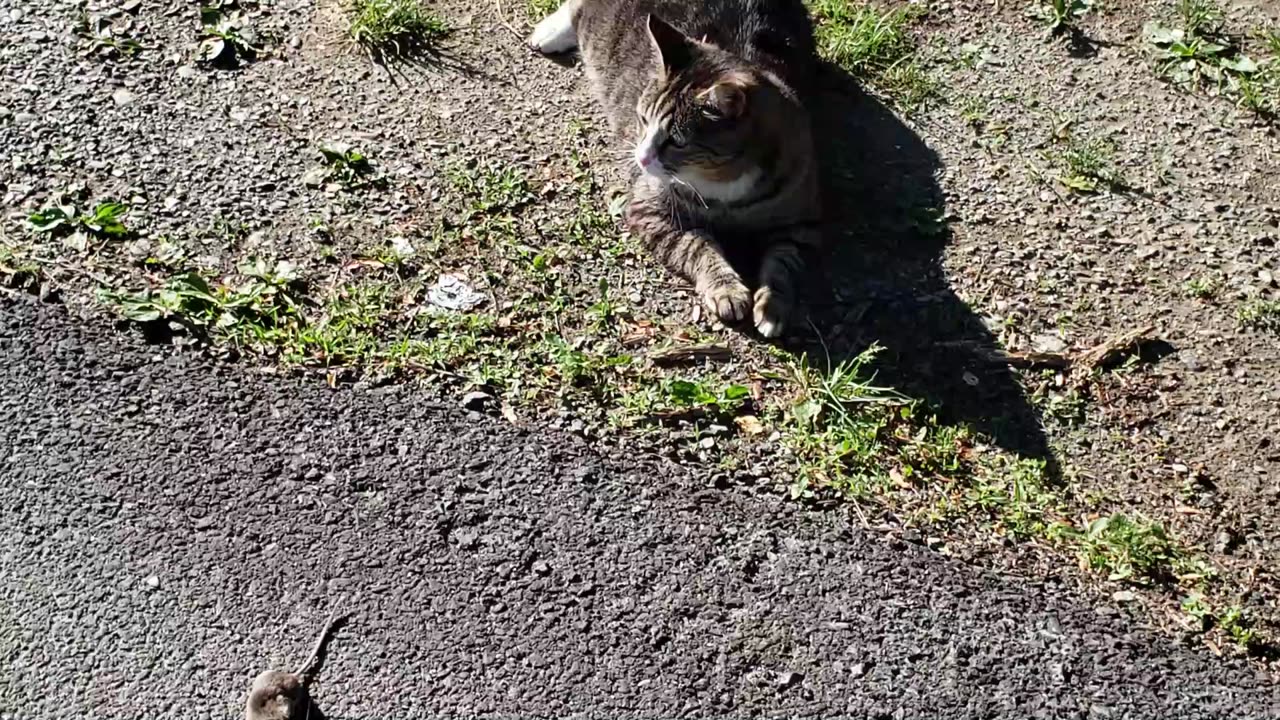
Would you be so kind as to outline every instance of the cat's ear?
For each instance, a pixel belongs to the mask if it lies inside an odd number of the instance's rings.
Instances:
[[[731,119],[739,117],[745,112],[747,100],[746,90],[742,84],[734,81],[721,81],[702,93],[699,98],[713,116]]]
[[[678,30],[657,16],[650,14],[647,19],[647,26],[649,34],[660,57],[664,68],[668,70],[677,71],[686,68],[691,61],[693,47],[690,39]]]

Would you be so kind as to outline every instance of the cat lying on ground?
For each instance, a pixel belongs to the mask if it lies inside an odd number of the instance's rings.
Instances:
[[[666,267],[692,282],[706,307],[727,325],[752,319],[761,336],[781,335],[795,309],[798,282],[805,267],[800,248],[819,244],[819,190],[809,115],[801,101],[815,68],[812,24],[801,0],[569,0],[537,25],[528,42],[547,55],[578,49],[594,92],[619,140],[634,148],[633,185],[625,223]],[[758,277],[745,279],[731,266],[725,251],[734,243],[750,243],[761,249]]]

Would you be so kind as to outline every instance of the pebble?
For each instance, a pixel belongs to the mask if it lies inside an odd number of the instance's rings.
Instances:
[[[24,112],[19,112],[14,115],[14,120],[19,124],[29,124],[38,121],[39,117],[35,114]]]
[[[479,411],[485,409],[489,403],[493,400],[493,396],[487,393],[476,391],[472,391],[463,396],[461,403],[463,408],[474,411]]]
[[[1112,596],[1112,599],[1117,602],[1127,603],[1128,602],[1132,602],[1136,600],[1136,596],[1133,592],[1125,590],[1115,592]]]
[[[117,106],[125,106],[133,103],[136,99],[136,94],[124,89],[118,89],[112,95],[112,99]]]
[[[151,575],[146,578],[145,582],[149,587],[154,588],[158,588],[160,585],[160,579],[155,575]]]

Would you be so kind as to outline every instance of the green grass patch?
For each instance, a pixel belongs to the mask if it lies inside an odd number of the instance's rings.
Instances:
[[[1201,300],[1212,300],[1215,296],[1219,288],[1219,284],[1218,280],[1211,276],[1202,276],[1187,280],[1184,286],[1184,293],[1189,297]]]
[[[815,36],[820,55],[873,87],[909,113],[920,109],[939,96],[940,86],[926,71],[919,57],[918,47],[909,27],[922,12],[916,5],[884,10],[869,3],[846,0],[811,0],[809,5],[816,21]]]
[[[1064,531],[1069,539],[1077,546],[1082,565],[1106,574],[1109,580],[1139,584],[1168,583],[1184,579],[1202,579],[1206,574],[1202,565],[1196,563],[1186,550],[1172,538],[1162,524],[1139,517],[1134,518],[1119,513],[1088,521],[1081,530]]]
[[[796,389],[796,398],[783,412],[784,441],[798,461],[797,476],[792,488],[793,496],[812,496],[816,490],[825,488],[853,498],[868,499],[885,490],[891,482],[909,482],[932,473],[950,473],[959,470],[963,449],[970,439],[966,430],[940,425],[924,411],[923,406],[889,388],[876,385],[867,370],[879,350],[874,347],[824,373],[810,365],[806,357],[790,365],[788,379]]]
[[[1080,138],[1066,130],[1064,135],[1054,145],[1044,152],[1044,157],[1052,164],[1054,177],[1061,185],[1073,192],[1089,194],[1105,190],[1114,192],[1123,191],[1128,187],[1124,176],[1115,163],[1115,145],[1109,139],[1095,138]]]
[[[376,62],[438,54],[440,45],[451,33],[451,27],[420,0],[348,0],[347,11],[349,20],[348,37]]]
[[[536,22],[548,16],[558,9],[563,0],[526,0],[525,5],[525,11],[528,18],[531,22]]]

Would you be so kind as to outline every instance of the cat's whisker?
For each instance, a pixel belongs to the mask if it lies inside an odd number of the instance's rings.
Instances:
[[[694,195],[704,208],[708,208],[709,207],[706,201],[696,188],[691,184],[675,175],[671,173],[670,178],[673,183],[678,184],[686,188]]]

